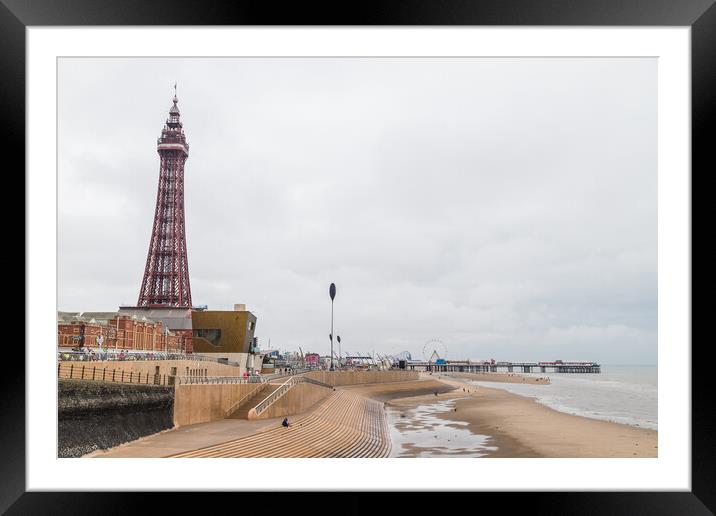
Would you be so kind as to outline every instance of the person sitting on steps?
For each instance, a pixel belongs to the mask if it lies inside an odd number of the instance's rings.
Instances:
[[[282,423],[282,426],[287,427],[289,427],[289,424],[287,416],[286,419],[285,417]]]

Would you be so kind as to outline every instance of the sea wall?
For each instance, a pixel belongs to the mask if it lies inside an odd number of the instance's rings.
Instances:
[[[333,389],[308,383],[298,383],[292,387],[282,396],[265,410],[257,416],[252,412],[249,413],[249,419],[266,419],[298,414],[305,412],[333,392]]]
[[[305,374],[307,376],[333,386],[341,386],[363,384],[397,382],[404,381],[419,380],[419,372],[415,371],[313,371]]]
[[[224,419],[226,411],[230,408],[251,390],[256,388],[258,384],[184,384],[176,385],[174,411],[174,425],[181,426]]]
[[[58,457],[78,457],[99,449],[105,449],[173,427],[174,387],[164,387],[149,385],[135,385],[76,380],[58,379]]]

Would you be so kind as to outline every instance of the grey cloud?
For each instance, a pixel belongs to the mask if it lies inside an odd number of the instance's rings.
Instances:
[[[155,142],[171,104],[172,84],[178,80],[179,105],[191,148],[186,167],[187,236],[194,303],[227,310],[236,302],[246,303],[258,316],[258,334],[265,345],[327,353],[330,319],[329,283],[337,283],[336,328],[350,351],[398,352],[406,348],[418,356],[428,338],[442,338],[452,357],[515,359],[593,359],[611,363],[655,363],[657,346],[656,61],[649,59],[61,59],[59,69],[59,308],[65,310],[104,310],[136,301],[151,229],[158,173]]]

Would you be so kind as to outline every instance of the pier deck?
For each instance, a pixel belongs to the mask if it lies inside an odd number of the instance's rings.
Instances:
[[[440,372],[519,372],[530,373],[534,372],[545,373],[601,373],[601,365],[593,362],[497,362],[493,363],[485,362],[451,361],[442,364],[431,362],[410,362],[405,365],[408,370]]]

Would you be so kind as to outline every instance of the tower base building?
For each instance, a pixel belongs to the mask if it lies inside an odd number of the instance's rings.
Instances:
[[[263,357],[259,351],[257,340],[254,336],[257,319],[253,313],[245,309],[245,305],[235,305],[235,310],[229,311],[194,310],[191,317],[192,327],[192,344],[194,353],[212,357],[224,361],[236,363],[250,371],[260,372]]]

